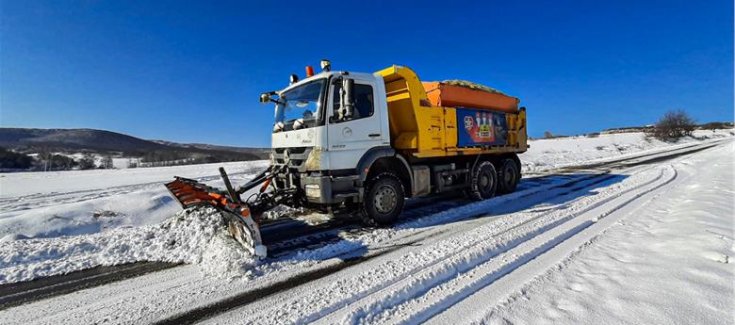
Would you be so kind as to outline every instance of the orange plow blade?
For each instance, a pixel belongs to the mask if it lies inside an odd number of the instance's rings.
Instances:
[[[267,248],[263,245],[258,225],[253,218],[247,205],[240,202],[239,198],[234,198],[227,194],[194,180],[180,177],[176,177],[174,181],[164,184],[170,192],[185,209],[196,206],[211,206],[223,212],[229,233],[237,241],[247,250],[252,254],[258,257],[266,257],[267,253]]]

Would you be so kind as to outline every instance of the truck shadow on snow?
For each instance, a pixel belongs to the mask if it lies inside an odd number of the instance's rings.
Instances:
[[[375,257],[406,246],[420,246],[426,238],[413,241],[401,241],[389,240],[368,246],[362,238],[373,238],[381,236],[392,239],[402,237],[394,232],[415,230],[420,231],[427,228],[462,223],[481,218],[512,217],[512,213],[542,213],[563,208],[568,204],[582,198],[597,195],[601,189],[621,182],[629,176],[604,172],[576,172],[554,175],[549,175],[522,179],[515,191],[482,201],[475,201],[468,199],[460,192],[409,199],[398,223],[390,227],[379,228],[363,227],[356,216],[339,216],[325,224],[314,226],[298,220],[290,221],[276,227],[262,227],[263,237],[269,247],[269,255],[274,259],[321,260],[336,258],[352,263]],[[302,236],[294,235],[289,237],[289,233],[308,233]]]

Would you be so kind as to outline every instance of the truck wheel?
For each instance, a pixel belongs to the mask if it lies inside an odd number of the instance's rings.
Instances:
[[[470,197],[476,200],[482,200],[492,198],[495,194],[497,187],[497,175],[496,170],[492,163],[488,161],[484,161],[477,165],[472,174],[472,178],[470,182],[470,187],[469,191]]]
[[[510,193],[514,191],[520,179],[520,174],[518,166],[514,160],[508,158],[501,161],[498,167],[498,192],[503,193]]]
[[[370,225],[389,225],[394,223],[402,212],[405,200],[403,187],[398,177],[391,173],[381,173],[369,181],[365,193],[363,204],[362,218],[364,222]]]

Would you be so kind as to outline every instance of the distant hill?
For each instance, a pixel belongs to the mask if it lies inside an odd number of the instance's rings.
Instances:
[[[270,148],[244,147],[225,146],[217,145],[206,144],[196,143],[181,143],[173,142],[162,140],[150,140],[153,142],[164,145],[182,148],[192,148],[208,150],[220,150],[237,152],[250,153],[262,153],[266,158],[270,151]]]
[[[269,151],[264,148],[246,148],[198,144],[182,144],[158,140],[154,141],[142,139],[128,135],[109,131],[92,129],[43,129],[21,128],[0,128],[0,147],[11,149],[21,152],[32,153],[41,151],[62,152],[78,152],[82,151],[107,154],[118,153],[125,156],[144,157],[164,156],[179,159],[189,157],[210,157],[214,160],[226,161],[263,159],[267,157]]]
[[[124,152],[139,151],[166,150],[167,146],[127,135],[109,131],[90,129],[41,129],[19,128],[0,128],[0,146],[15,149],[48,149],[62,151],[76,150],[107,151]]]

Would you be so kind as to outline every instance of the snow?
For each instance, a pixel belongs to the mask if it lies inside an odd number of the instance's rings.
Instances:
[[[254,173],[253,169],[264,169],[267,165],[267,161],[255,161],[251,162],[234,162],[210,164],[128,169],[120,170],[113,169],[109,170],[87,170],[44,172],[25,172],[0,174],[0,199],[76,192],[115,188],[134,185],[155,184],[171,181],[174,176],[183,176],[189,178],[218,177],[218,167],[224,167],[231,174],[247,172]]]
[[[120,227],[136,227],[161,223],[181,209],[179,204],[172,198],[163,184],[172,180],[174,176],[184,176],[201,180],[214,186],[222,186],[218,172],[218,166],[224,166],[230,175],[235,185],[243,183],[268,166],[266,161],[250,162],[117,170],[102,170],[0,174],[0,239],[25,238],[46,238],[97,233]]]
[[[161,184],[179,176],[204,180],[215,186],[221,186],[217,170],[219,166],[225,167],[235,183],[245,181],[267,166],[267,161],[230,163],[114,170],[100,170],[14,173],[0,174],[0,239],[27,238],[48,238],[69,235],[91,234],[119,227],[136,227],[160,223],[178,211],[179,207]],[[636,154],[655,152],[699,143],[705,138],[720,139],[731,135],[732,130],[715,131],[698,131],[693,134],[701,139],[688,138],[674,145],[646,138],[643,133],[603,134],[596,138],[578,137],[530,141],[530,150],[522,155],[524,174],[539,173],[550,169]]]
[[[152,261],[197,264],[204,273],[225,277],[229,275],[238,276],[245,274],[255,261],[234,240],[221,230],[224,226],[224,220],[214,208],[181,211],[161,224],[132,228],[120,228],[87,236],[65,236],[54,240],[32,239],[5,241],[0,247],[0,284],[31,280],[35,278],[89,268],[101,265],[113,265],[143,261]]]
[[[636,189],[649,182],[662,179],[662,171],[654,170],[643,173],[607,188],[597,197],[583,197],[572,205],[561,203],[553,213],[540,212],[514,213],[512,219],[499,215],[494,216],[495,222],[480,224],[476,221],[457,225],[447,233],[437,233],[431,241],[400,255],[374,262],[369,269],[362,272],[354,272],[330,279],[322,285],[311,285],[310,294],[289,298],[261,311],[255,308],[214,319],[212,323],[234,323],[238,321],[249,323],[280,323],[282,319],[291,319],[297,324],[319,320],[325,323],[384,323],[386,319],[401,315],[405,310],[418,311],[401,303],[420,298],[432,287],[456,280],[475,267],[487,261],[500,261],[504,263],[525,256],[515,251],[507,252],[527,240],[545,241],[539,235],[553,229],[562,233],[577,226],[565,223],[596,207],[603,200],[614,199],[621,190]],[[421,316],[415,320],[409,312],[405,317],[397,317],[410,323],[422,321]],[[436,299],[430,299],[429,310],[442,310],[442,305],[435,307]],[[450,212],[461,215],[463,207]],[[484,276],[494,272],[476,272]],[[322,319],[325,315],[332,313],[328,319]],[[527,245],[530,249],[535,249],[536,245]],[[459,286],[460,291],[467,287]],[[564,202],[564,197],[558,200]],[[383,246],[390,244],[383,242]]]
[[[523,186],[515,193],[476,203],[421,201],[405,213],[413,217],[389,228],[339,233],[336,241],[317,248],[299,250],[267,261],[254,261],[219,229],[222,225],[216,211],[195,210],[182,213],[160,184],[175,175],[194,176],[218,186],[217,165],[6,175],[0,179],[0,239],[0,283],[10,283],[89,267],[150,260],[193,264],[0,311],[0,317],[10,323],[90,323],[105,320],[117,323],[149,323],[298,278],[309,272],[319,273],[355,260],[359,263],[296,287],[273,293],[205,320],[210,323],[416,323],[426,321],[437,323],[686,323],[709,324],[730,322],[733,302],[733,157],[735,146],[729,130],[705,133],[673,145],[646,139],[642,134],[604,134],[594,138],[567,138],[532,141],[530,151],[521,156],[526,174],[553,173],[554,168],[633,156],[650,155],[708,143],[719,146],[672,160],[618,169],[607,175],[599,169],[552,176],[543,182]],[[265,162],[226,165],[236,182],[244,182],[265,166]],[[5,190],[8,184],[22,184],[28,188]],[[50,173],[48,189],[43,175]]]
[[[571,323],[714,324],[731,323],[734,303],[733,296],[733,217],[735,213],[733,198],[735,191],[733,184],[735,147],[730,145],[717,156],[710,155],[689,159],[679,165],[683,180],[666,191],[660,193],[646,205],[591,240],[558,265],[509,296],[505,302],[489,310],[482,321],[489,323]]]
[[[723,130],[698,130],[693,133],[693,137],[686,137],[673,144],[651,138],[640,132],[625,133],[603,134],[596,137],[578,136],[565,138],[539,139],[529,141],[530,149],[521,156],[524,173],[537,173],[561,167],[601,161],[611,158],[621,158],[642,153],[659,152],[663,150],[669,150],[712,139],[722,139],[735,135],[735,130],[731,129]]]

